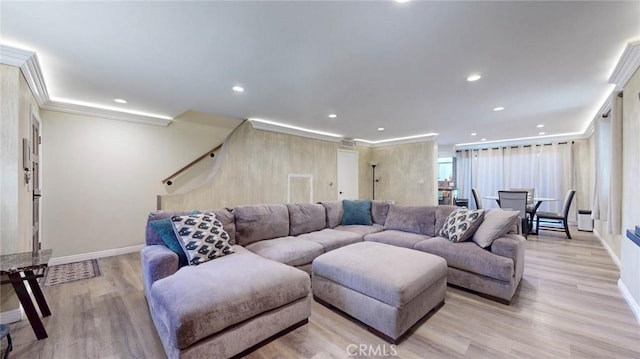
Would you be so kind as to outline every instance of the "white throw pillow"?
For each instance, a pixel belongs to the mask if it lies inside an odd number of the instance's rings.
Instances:
[[[470,210],[464,207],[455,210],[449,214],[439,234],[443,237],[448,238],[450,242],[454,242],[454,243],[466,241],[472,236],[480,224],[482,223],[485,211],[483,209],[475,210]]]
[[[229,242],[229,236],[224,230],[222,224],[213,213],[206,213],[204,214],[195,214],[180,216],[173,216],[171,219],[174,230],[184,250],[190,265],[196,265],[235,252]]]
[[[494,210],[487,211],[485,215],[482,223],[478,228],[472,238],[473,241],[483,248],[489,247],[495,239],[503,236],[510,231],[510,229],[516,225],[519,217],[520,212],[500,209],[492,209]]]

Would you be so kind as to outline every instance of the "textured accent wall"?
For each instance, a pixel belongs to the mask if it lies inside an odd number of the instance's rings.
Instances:
[[[434,140],[417,143],[372,148],[371,157],[379,162],[376,168],[376,177],[381,178],[376,184],[376,199],[387,200],[395,200],[398,205],[437,205],[437,157],[438,149]]]
[[[640,89],[640,69],[639,67],[624,88],[623,107],[623,184],[622,197],[623,201],[622,210],[622,226],[623,232],[640,224],[640,143],[637,138],[640,133],[640,101],[639,97]],[[636,315],[637,320],[640,321],[640,274],[640,248],[625,236],[621,242],[621,280],[635,301]]]
[[[255,129],[247,122],[229,139],[225,156],[219,170],[208,184],[182,195],[162,195],[162,209],[207,209],[259,203],[283,203],[288,200],[288,174],[304,174],[313,176],[313,202],[338,199],[337,178],[337,150],[343,147],[338,143]],[[371,148],[358,146],[358,182],[359,198],[372,198],[372,171],[369,161],[373,159],[380,161],[375,175],[382,180],[376,184],[376,199],[390,199],[404,205],[437,204],[437,145],[432,141],[420,143]],[[296,180],[292,201],[306,197],[303,193],[308,187]]]
[[[229,140],[226,154],[218,171],[210,183],[183,195],[162,195],[162,209],[181,209],[233,207],[238,205],[262,203],[283,203],[287,201],[287,189],[288,174],[307,174],[313,176],[313,198],[314,202],[338,199],[337,180],[337,150],[343,147],[338,143],[255,129],[247,122]],[[433,140],[420,143],[371,148],[358,146],[358,182],[359,198],[372,198],[372,171],[369,161],[373,159],[380,161],[375,175],[382,180],[376,184],[376,199],[390,199],[404,205],[437,204],[437,146]],[[294,198],[305,198],[297,188]]]
[[[162,197],[162,207],[166,209],[212,208],[229,207],[246,204],[269,203],[286,203],[288,193],[288,174],[301,174],[313,176],[313,201],[337,200],[337,149],[341,148],[339,143],[255,129],[247,122],[228,140],[225,158],[219,158],[222,162],[218,171],[209,183],[184,195],[168,195]],[[359,149],[359,178],[367,174],[366,169],[368,149]],[[298,183],[294,186],[294,198],[302,198],[300,191],[304,191],[305,185]],[[363,187],[364,181],[360,181],[359,192],[366,195],[367,186]]]

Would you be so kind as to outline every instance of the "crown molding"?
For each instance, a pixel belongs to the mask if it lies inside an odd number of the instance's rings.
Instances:
[[[421,143],[429,141],[435,141],[436,134],[426,134],[424,135],[412,136],[394,139],[383,140],[375,141],[371,141],[363,139],[354,139],[359,146],[369,147],[373,148],[387,146],[409,144],[417,143]]]
[[[168,126],[173,120],[171,119],[161,118],[113,110],[77,104],[51,100],[41,107],[42,109],[86,116],[91,117],[97,117],[107,119],[124,121],[159,126]]]
[[[251,118],[249,121],[254,129],[262,130],[298,136],[308,138],[334,142],[340,142],[344,139],[342,136],[330,134],[325,134],[311,130],[297,127],[280,124],[274,122]]]
[[[17,48],[4,44],[0,44],[0,63],[20,68],[25,78],[25,79],[41,109],[108,119],[139,123],[153,125],[166,126],[173,121],[169,118],[162,118],[140,114],[131,113],[117,110],[100,108],[92,106],[52,100],[47,89],[36,52]]]
[[[32,91],[36,100],[41,107],[50,100],[49,96],[38,59],[37,54],[31,51],[20,49],[5,45],[0,44],[0,63],[20,68],[28,84]]]
[[[628,43],[609,79],[609,83],[616,84],[616,90],[622,90],[629,80],[640,66],[640,41],[636,41]]]

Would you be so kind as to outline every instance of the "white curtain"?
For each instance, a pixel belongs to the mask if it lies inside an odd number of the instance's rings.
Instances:
[[[534,181],[536,177],[536,173],[539,160],[539,146],[519,146],[515,147],[508,147],[504,149],[504,172],[505,188],[535,188],[534,196],[540,197]]]
[[[611,122],[609,117],[596,119],[595,128],[595,160],[596,172],[593,201],[592,218],[596,220],[607,220],[609,209],[609,195],[610,181],[611,163],[610,159],[611,153],[611,146],[610,142],[611,138]]]
[[[504,188],[504,157],[503,148],[491,148],[474,151],[475,158],[472,162],[472,186],[478,190],[481,196],[497,196],[497,191]],[[483,204],[485,208],[498,208],[497,201],[484,199]]]
[[[507,188],[534,188],[536,197],[554,198],[558,201],[544,201],[539,210],[546,211],[561,212],[563,204],[563,200],[568,190],[574,189],[574,164],[572,152],[572,143],[555,143],[546,145],[518,146],[467,151],[459,151],[457,156],[458,188],[471,199],[470,189],[475,187],[482,196],[496,196],[498,191]],[[498,208],[496,201],[484,199],[483,203],[486,208]],[[575,204],[570,213],[570,219],[575,219]]]
[[[475,203],[471,192],[472,184],[471,170],[473,157],[472,155],[472,151],[468,150],[457,151],[456,156],[456,178],[458,194],[458,198],[465,198],[469,200],[468,204],[469,208],[475,208]]]
[[[558,199],[555,201],[544,201],[538,210],[560,213],[564,205],[563,200],[566,194],[570,189],[574,189],[573,178],[572,143],[554,143],[549,145],[539,146],[539,159],[537,164],[536,175],[534,186],[536,190],[536,196]],[[571,220],[575,220],[575,197],[569,217]]]
[[[617,92],[612,94],[610,99],[611,107],[610,116],[599,119],[596,123],[596,184],[595,186],[593,219],[607,220],[606,233],[617,235],[622,233],[622,115],[622,99]]]

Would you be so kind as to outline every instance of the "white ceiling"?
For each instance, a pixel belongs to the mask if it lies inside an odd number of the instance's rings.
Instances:
[[[0,2],[0,41],[37,52],[51,98],[66,99],[176,117],[187,109],[241,118],[255,117],[353,137],[375,140],[437,132],[440,145],[488,140],[510,139],[538,135],[537,124],[544,124],[546,134],[583,133],[612,88],[607,81],[628,41],[640,40],[640,2],[411,2],[402,4],[391,1],[364,2],[5,2]],[[479,82],[469,83],[465,78],[474,72],[483,75]],[[234,93],[230,87],[240,84],[247,90],[243,94]],[[115,97],[129,100],[125,106],[112,102]],[[505,111],[493,112],[496,106],[505,106]],[[330,113],[337,113],[337,119],[328,119]]]

